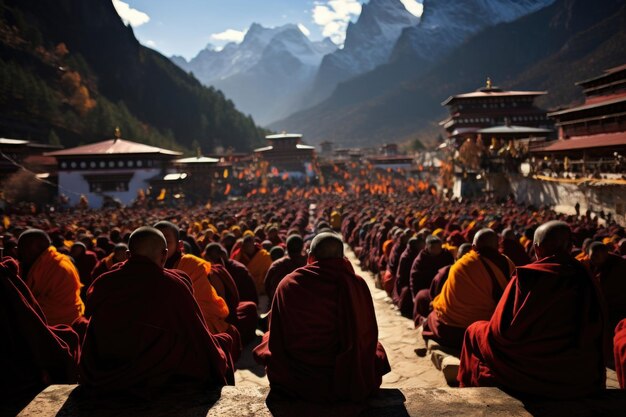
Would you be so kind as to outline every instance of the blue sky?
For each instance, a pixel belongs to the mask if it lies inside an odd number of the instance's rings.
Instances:
[[[230,41],[241,41],[248,27],[255,22],[266,26],[278,26],[288,23],[299,24],[302,31],[315,41],[327,36],[338,44],[342,44],[348,22],[355,21],[360,13],[363,0],[179,0],[175,1],[157,0],[113,0],[114,6],[124,21],[132,26],[137,37],[142,43],[161,52],[166,56],[181,55],[189,59],[194,56],[209,43],[219,47]],[[421,0],[401,0],[409,10],[415,14],[421,14]]]

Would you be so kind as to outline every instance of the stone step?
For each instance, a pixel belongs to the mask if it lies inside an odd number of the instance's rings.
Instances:
[[[100,417],[133,415],[133,417],[180,416],[211,416],[234,417],[295,416],[299,417],[318,416],[332,417],[361,416],[487,416],[529,416],[522,403],[496,388],[469,388],[465,389],[433,388],[381,389],[378,394],[362,404],[317,405],[277,397],[270,393],[268,388],[248,388],[228,386],[220,390],[192,393],[157,399],[148,403],[123,403],[111,399],[99,402],[82,398],[75,385],[53,385],[43,391],[20,413],[18,417],[66,417],[81,416]]]

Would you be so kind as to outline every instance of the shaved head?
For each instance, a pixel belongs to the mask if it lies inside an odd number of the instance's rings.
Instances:
[[[473,245],[477,250],[486,249],[491,249],[498,250],[499,243],[499,239],[497,234],[492,229],[488,228],[483,228],[476,233],[473,240]]]
[[[544,258],[550,256],[570,254],[571,246],[571,230],[567,223],[560,221],[550,221],[539,226],[535,232],[533,241],[538,258]]]
[[[502,232],[501,235],[504,240],[516,240],[516,237],[515,232],[513,229],[509,228],[505,228]]]
[[[344,257],[343,248],[343,242],[337,235],[331,232],[326,232],[316,235],[312,242],[310,249],[310,253],[316,260],[333,259],[340,259]]]
[[[39,229],[28,229],[19,236],[18,243],[18,248],[17,252],[19,261],[28,265],[32,265],[35,261],[51,244],[51,240],[47,233]]]
[[[143,256],[148,258],[159,265],[163,267],[167,253],[167,242],[162,232],[156,228],[145,226],[137,229],[130,235],[129,242],[129,251],[131,256]]]
[[[153,227],[161,231],[166,230],[170,230],[174,235],[176,241],[180,240],[180,229],[178,226],[171,222],[167,221],[158,221]]]
[[[460,245],[457,251],[457,260],[467,253],[471,251],[472,245],[469,243],[464,243]]]
[[[206,245],[204,255],[204,259],[213,263],[223,263],[223,258],[228,256],[226,249],[219,243],[213,242]]]

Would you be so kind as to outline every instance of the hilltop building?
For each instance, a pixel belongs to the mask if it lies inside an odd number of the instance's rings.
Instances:
[[[453,95],[441,104],[448,107],[450,116],[439,123],[446,131],[449,138],[459,143],[469,138],[473,139],[482,138],[483,143],[487,144],[495,140],[499,141],[535,137],[544,137],[551,132],[551,122],[547,116],[546,111],[535,105],[535,99],[548,93],[544,91],[521,91],[505,90],[492,85],[491,79],[487,78],[486,86],[473,92]]]
[[[302,134],[280,133],[282,134],[269,135],[265,137],[268,142],[268,146],[260,148],[254,150],[255,156],[258,161],[267,163],[270,171],[274,168],[280,172],[287,172],[300,173],[304,174],[313,162],[315,158],[315,147],[307,145],[301,143],[302,139]]]
[[[621,164],[624,170],[623,159],[626,155],[626,64],[606,71],[601,75],[575,84],[583,88],[586,100],[581,105],[549,113],[548,116],[554,119],[558,134],[558,140],[547,144],[532,151],[538,154],[559,157],[567,157],[571,160],[579,159],[584,160],[588,165],[589,159],[596,160],[604,158],[616,164]]]

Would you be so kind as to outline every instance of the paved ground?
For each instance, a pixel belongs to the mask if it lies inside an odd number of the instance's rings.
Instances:
[[[417,331],[413,327],[413,322],[399,315],[385,299],[387,298],[385,292],[374,287],[374,280],[370,273],[362,270],[352,251],[348,250],[346,252],[356,272],[364,278],[370,288],[374,302],[379,330],[379,339],[385,348],[390,362],[392,371],[383,378],[383,387],[390,388],[406,387],[417,388],[427,388],[446,387],[447,385],[441,372],[436,369],[428,357],[418,357],[415,352],[416,348],[425,346]],[[256,365],[251,355],[251,350],[258,342],[252,343],[246,348],[237,364],[236,381],[237,386],[269,386],[263,367]]]

